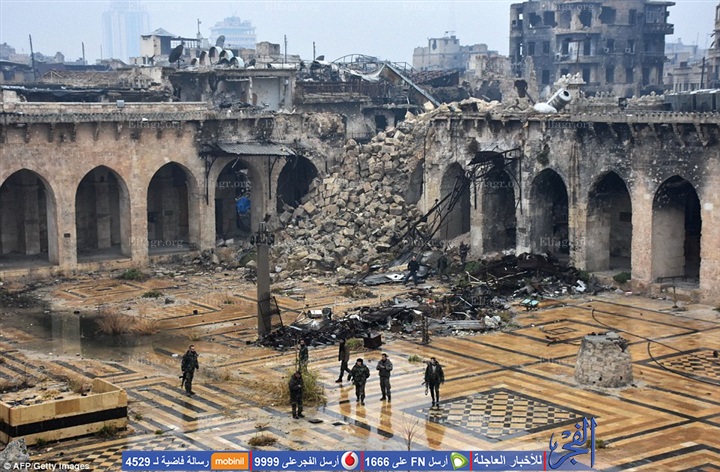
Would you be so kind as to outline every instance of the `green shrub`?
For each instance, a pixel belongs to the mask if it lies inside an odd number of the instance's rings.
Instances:
[[[595,439],[595,449],[604,449],[608,447],[608,443],[605,441],[601,439]],[[590,449],[591,445],[591,441],[589,438],[586,442],[585,447]]]
[[[143,281],[147,279],[147,276],[138,269],[137,268],[133,268],[127,270],[118,276],[117,278],[122,280]]]
[[[359,338],[351,338],[347,340],[346,341],[346,346],[349,351],[357,350],[363,347],[364,347],[364,343],[363,339]]]
[[[256,258],[256,252],[255,250],[251,250],[242,255],[238,262],[238,263],[241,267],[245,267],[249,261],[257,259]]]
[[[258,390],[264,392],[265,400],[269,400],[281,404],[290,405],[289,388],[289,381],[295,370],[292,369],[287,371],[285,376],[278,380],[270,378],[264,379],[258,379],[257,384]],[[327,403],[327,399],[325,394],[323,385],[320,381],[320,376],[318,372],[312,369],[302,370],[303,384],[303,403],[306,405],[323,405]]]
[[[613,280],[619,284],[623,284],[631,280],[631,274],[628,272],[621,272],[613,276]]]
[[[163,296],[163,294],[159,291],[154,289],[144,293],[142,296],[144,298],[158,298]]]
[[[582,281],[586,283],[589,282],[591,275],[589,272],[582,270],[578,272],[578,278]]]
[[[471,274],[475,274],[481,270],[483,266],[482,262],[478,261],[471,261],[466,263],[463,269],[465,271]]]
[[[423,360],[420,356],[413,354],[408,357],[408,362],[411,363],[422,363],[423,361]]]
[[[48,440],[44,438],[37,438],[35,442],[35,445],[38,447],[43,447],[48,444]]]
[[[114,437],[118,434],[119,430],[116,426],[110,425],[105,425],[95,434],[99,437],[104,438],[110,438]]]
[[[498,315],[503,323],[509,323],[512,321],[513,315],[509,310],[504,310],[496,314]]]

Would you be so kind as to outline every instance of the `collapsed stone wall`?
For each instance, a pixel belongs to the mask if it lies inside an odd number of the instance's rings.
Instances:
[[[274,264],[287,269],[284,273],[291,275],[293,271],[309,269],[347,273],[364,269],[370,264],[389,259],[392,244],[406,232],[410,225],[422,216],[415,204],[406,202],[404,196],[409,185],[411,173],[423,161],[422,140],[433,114],[427,113],[416,117],[409,114],[404,122],[377,135],[367,144],[360,144],[351,139],[346,142],[337,168],[327,177],[315,179],[308,193],[297,208],[286,207],[274,223],[276,243],[273,247]]]

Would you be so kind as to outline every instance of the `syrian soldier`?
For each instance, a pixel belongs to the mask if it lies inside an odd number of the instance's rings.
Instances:
[[[341,363],[340,370],[340,374],[335,383],[341,383],[344,374],[346,371],[349,375],[352,371],[349,369],[348,364],[350,357],[350,350],[346,343],[346,340],[341,340],[339,347],[338,359]],[[350,378],[348,375],[348,381]]]
[[[304,385],[301,372],[298,369],[291,377],[289,384],[289,390],[292,409],[292,414],[294,419],[302,418],[306,417],[303,413],[303,395]]]
[[[299,344],[298,359],[299,366],[299,370],[307,370],[308,366],[309,358],[309,353],[308,348],[304,340],[300,340]]]
[[[424,381],[426,388],[430,390],[432,401],[432,407],[439,407],[439,386],[444,383],[445,380],[442,366],[438,363],[436,357],[431,357],[431,359],[428,363],[425,372]]]
[[[380,385],[382,394],[381,401],[386,399],[389,403],[391,400],[391,394],[390,377],[393,366],[386,353],[382,353],[381,359],[378,363],[376,368],[379,372]]]
[[[359,358],[356,362],[352,369],[349,377],[352,379],[356,390],[356,401],[363,405],[364,405],[365,393],[365,388],[366,382],[370,375],[370,371],[366,365],[364,365],[363,359]]]
[[[198,355],[195,350],[194,345],[190,345],[187,351],[183,356],[181,362],[181,369],[183,373],[183,383],[188,396],[195,395],[195,392],[192,391],[192,383],[195,370],[199,370]]]

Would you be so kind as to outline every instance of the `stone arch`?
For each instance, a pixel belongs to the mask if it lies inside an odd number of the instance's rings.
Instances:
[[[295,155],[290,155],[287,159],[278,177],[277,184],[277,213],[282,212],[285,204],[295,208],[300,204],[303,197],[308,193],[311,183],[318,175],[318,170],[310,160],[303,156]]]
[[[424,166],[425,162],[424,159],[416,164],[410,175],[409,182],[404,194],[404,199],[407,204],[417,204],[421,199],[424,189]]]
[[[242,214],[238,212],[238,206],[242,206],[241,198],[245,197],[249,200],[248,205],[252,204],[255,200],[254,195],[258,192],[253,181],[250,168],[240,158],[228,162],[221,168],[216,181],[214,200],[215,206],[215,226],[216,238],[228,239],[249,237],[252,232],[252,218],[253,214],[252,207]]]
[[[660,281],[665,278],[673,278],[677,277],[699,283],[699,278],[701,258],[701,235],[702,225],[700,201],[697,193],[692,184],[683,178],[676,175],[664,181],[657,190],[653,199],[652,222],[652,274],[653,280]]]
[[[197,245],[199,237],[199,230],[194,226],[198,221],[198,210],[193,203],[192,196],[197,193],[197,183],[191,172],[183,166],[175,162],[170,162],[159,168],[154,174],[148,185],[147,196],[147,224],[149,253],[175,252],[185,250]]]
[[[55,195],[47,180],[35,172],[27,169],[21,169],[8,176],[0,186],[0,260],[3,266],[25,266],[37,261],[44,261],[54,264],[59,263],[57,233],[57,207]]]
[[[615,171],[609,171],[597,179],[589,192],[588,201],[586,237],[585,247],[587,252],[587,270],[594,271],[616,270],[620,269],[630,271],[631,265],[632,225],[632,202],[626,183]]]
[[[482,190],[482,218],[483,252],[490,252],[499,251],[516,247],[516,234],[515,193],[512,180],[508,173],[501,169],[494,169],[484,177],[480,183]]]
[[[457,163],[453,163],[446,169],[441,182],[441,189],[440,199],[445,202],[440,207],[441,215],[443,219],[440,229],[439,236],[444,239],[449,240],[470,231],[470,188],[467,182],[467,178],[461,165]]]
[[[103,255],[111,257],[119,255],[131,257],[131,247],[130,200],[128,188],[121,176],[114,170],[101,165],[88,172],[78,184],[75,197],[75,219],[77,239],[77,250],[78,260],[89,257],[96,258]]]
[[[570,244],[569,240],[568,209],[568,195],[567,188],[561,176],[552,169],[545,169],[536,176],[531,184],[530,199],[531,239],[531,251],[537,253],[549,252],[555,254],[569,254]]]

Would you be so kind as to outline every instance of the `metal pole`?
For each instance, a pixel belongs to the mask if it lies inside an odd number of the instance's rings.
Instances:
[[[33,72],[34,82],[38,81],[37,80],[37,73],[35,64],[33,46],[32,41],[32,37],[33,36],[29,35],[30,48],[31,52],[31,64]]]
[[[273,308],[271,304],[269,254],[269,246],[273,244],[274,236],[267,230],[265,222],[261,222],[258,231],[252,236],[251,243],[255,244],[257,257],[256,261],[257,289],[258,331],[258,336],[261,337],[270,332],[273,312]]]

